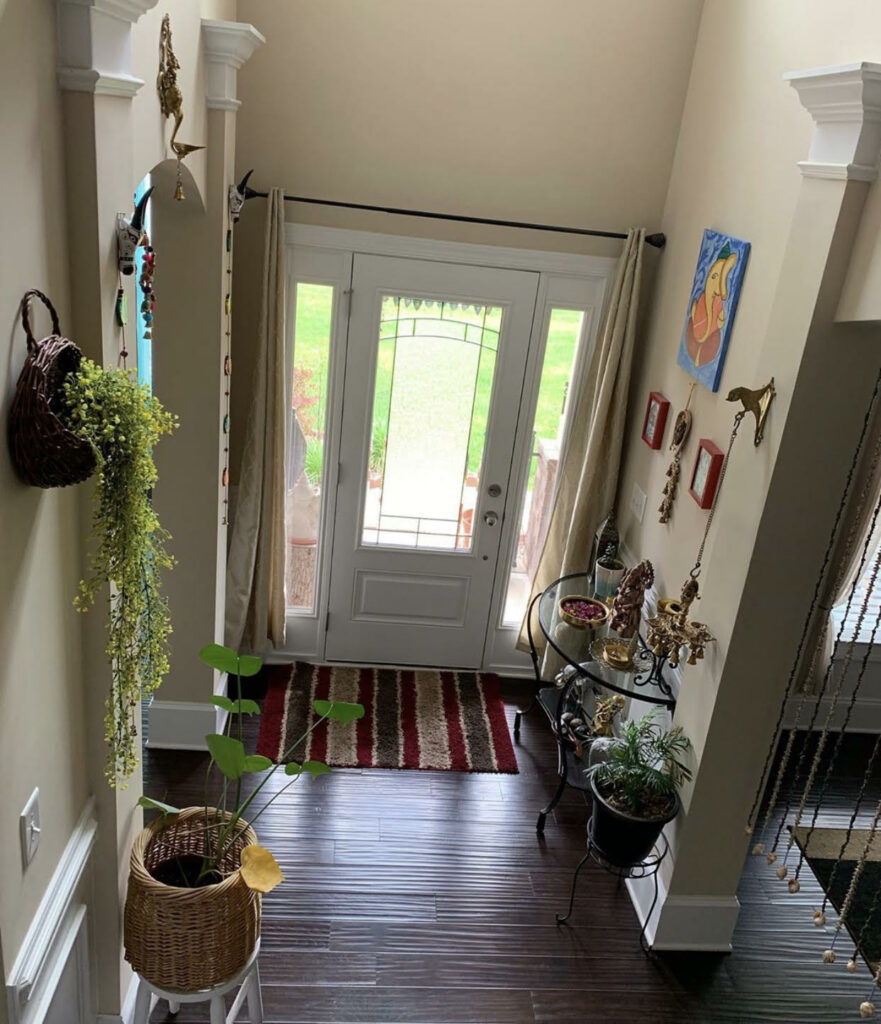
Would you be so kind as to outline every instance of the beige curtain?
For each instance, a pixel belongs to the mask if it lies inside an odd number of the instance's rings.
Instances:
[[[284,365],[285,267],[284,240],[284,192],[276,187],[267,198],[262,299],[252,391],[227,570],[225,643],[237,649],[245,647],[258,653],[264,651],[268,639],[275,647],[283,647],[285,628],[284,565],[284,488],[285,372]]]
[[[815,640],[808,650],[813,652],[813,657],[808,657],[808,670],[804,679],[805,690],[812,692],[822,686],[826,670],[833,653],[838,629],[831,610],[847,601],[855,584],[872,563],[881,540],[881,515],[873,522],[875,509],[881,489],[881,422],[876,413],[872,430],[866,435],[867,446],[859,467],[839,538],[830,560],[831,566],[836,567],[827,583],[819,605],[817,622],[814,627]],[[854,598],[852,613],[858,612],[863,600],[859,592]]]
[[[602,518],[615,504],[628,399],[638,308],[645,229],[632,229],[629,233],[620,259],[603,326],[569,426],[560,463],[548,529],[533,581],[530,599],[564,573],[587,570],[593,536]],[[520,650],[529,650],[524,619],[517,645]]]

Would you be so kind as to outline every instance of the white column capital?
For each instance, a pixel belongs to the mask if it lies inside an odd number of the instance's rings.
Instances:
[[[205,84],[206,104],[208,108],[235,111],[242,105],[237,96],[237,72],[251,56],[257,48],[265,43],[265,38],[252,24],[246,23],[202,19],[202,36],[205,65]]]
[[[144,82],[132,74],[132,27],[142,15],[155,6],[158,0],[58,0],[58,79],[61,89],[132,98]]]
[[[878,176],[878,163],[881,152],[881,63],[859,62],[851,64],[788,72],[783,76],[795,89],[802,104],[815,120],[815,128],[807,160],[798,162],[803,174],[810,177],[872,181]]]

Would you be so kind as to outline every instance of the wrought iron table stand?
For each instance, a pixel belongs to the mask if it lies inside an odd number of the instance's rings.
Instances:
[[[645,932],[656,906],[659,894],[658,873],[662,862],[669,852],[669,845],[664,834],[660,836],[651,854],[645,860],[633,865],[619,865],[609,860],[593,841],[592,818],[588,821],[587,832],[587,851],[576,866],[571,885],[568,909],[564,915],[556,914],[556,921],[558,925],[566,924],[572,915],[579,874],[588,860],[592,860],[609,873],[616,875],[619,880],[630,879],[652,878],[654,885],[654,891],[651,905],[641,924],[639,939],[643,952],[648,953],[652,950],[645,939]]]

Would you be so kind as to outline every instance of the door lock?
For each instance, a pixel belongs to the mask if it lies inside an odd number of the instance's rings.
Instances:
[[[492,497],[497,497],[501,495],[502,489],[499,484],[490,484],[487,490],[488,495]]]
[[[486,525],[490,527],[497,525],[498,521],[498,514],[494,511],[489,511],[484,514],[483,518]]]

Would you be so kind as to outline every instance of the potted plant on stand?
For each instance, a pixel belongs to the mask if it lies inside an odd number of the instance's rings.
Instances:
[[[679,787],[691,778],[692,772],[681,760],[692,745],[679,726],[666,730],[658,723],[654,709],[637,722],[631,720],[624,724],[607,760],[587,768],[594,803],[590,826],[593,843],[610,863],[620,866],[631,866],[642,862],[651,852],[664,826],[676,817],[680,808]]]
[[[144,795],[139,804],[163,812],[137,838],[132,848],[124,925],[125,956],[137,973],[158,988],[179,993],[199,992],[232,978],[248,963],[260,936],[261,897],[284,879],[271,852],[258,844],[253,825],[263,812],[302,775],[319,776],[331,770],[324,762],[292,760],[296,750],[323,720],[350,722],[365,715],[360,704],[315,700],[316,721],[287,749],[280,765],[261,755],[247,754],[242,740],[244,716],[260,713],[258,704],[241,696],[241,678],[257,674],[263,661],[212,643],[200,652],[202,662],[236,680],[235,699],[217,695],[212,702],[231,715],[229,731],[205,736],[211,756],[205,780],[205,806],[180,809]],[[291,779],[267,800],[254,803],[279,768]],[[220,773],[220,799],[209,806],[208,792],[214,770]]]

